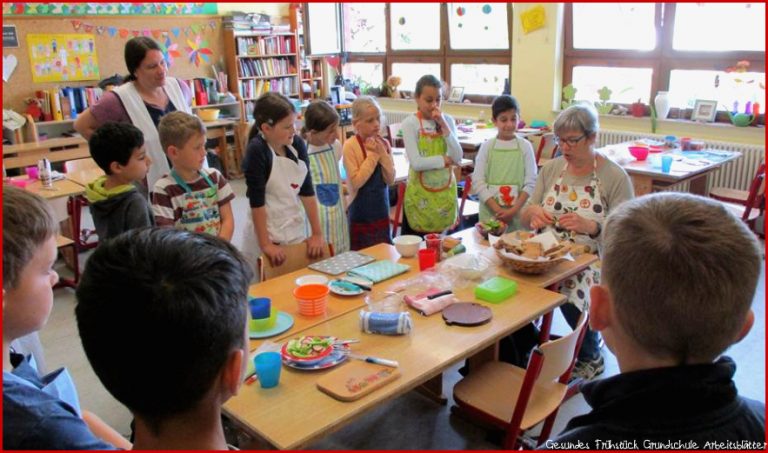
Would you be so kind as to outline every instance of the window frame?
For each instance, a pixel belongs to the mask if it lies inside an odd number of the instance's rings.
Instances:
[[[573,4],[566,2],[564,10],[564,38],[563,87],[572,82],[573,68],[579,65],[624,67],[631,66],[651,67],[653,70],[650,97],[651,103],[656,92],[669,90],[671,71],[679,69],[696,70],[712,70],[721,71],[741,60],[750,61],[750,71],[765,72],[765,53],[757,51],[723,51],[711,52],[674,50],[673,39],[676,3],[655,3],[654,24],[657,37],[655,48],[648,51],[605,49],[573,49]],[[673,106],[669,114],[668,118],[689,118],[691,109],[681,109]],[[725,111],[719,110],[715,122],[730,122]],[[759,123],[764,124],[764,114],[760,113]]]
[[[341,55],[342,63],[353,62],[371,62],[382,63],[384,81],[392,74],[392,63],[441,63],[441,74],[435,74],[449,86],[453,85],[450,76],[450,67],[451,63],[472,64],[505,64],[509,66],[509,72],[508,76],[511,80],[512,63],[513,21],[513,11],[511,3],[503,3],[507,9],[507,35],[509,48],[503,49],[475,49],[471,50],[451,49],[449,43],[448,3],[440,3],[440,30],[441,36],[439,49],[433,50],[393,50],[391,34],[391,4],[386,1],[384,11],[386,51],[381,53],[346,52],[343,33],[344,25],[344,17],[341,3],[337,3],[337,14],[339,18],[339,31],[341,46]],[[464,98],[474,102],[491,103],[493,96],[479,95],[467,92]],[[414,87],[403,87],[402,92],[410,95]],[[309,28],[309,21],[305,19],[305,28]],[[310,44],[306,49],[312,49]]]

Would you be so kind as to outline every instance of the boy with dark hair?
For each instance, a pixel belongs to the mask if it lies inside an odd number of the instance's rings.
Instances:
[[[158,226],[173,226],[194,232],[207,233],[231,241],[234,230],[234,218],[231,202],[235,197],[231,186],[221,172],[213,168],[205,168],[206,156],[206,129],[199,117],[177,110],[166,115],[159,121],[158,130],[161,144],[173,167],[170,172],[159,179],[152,189],[152,209]]]
[[[765,407],[763,403],[740,397],[732,379],[736,366],[732,359],[721,355],[729,346],[746,336],[755,321],[751,306],[761,270],[761,251],[753,233],[717,201],[683,193],[661,193],[637,198],[624,203],[609,215],[603,231],[602,283],[591,288],[590,323],[593,329],[602,332],[606,343],[616,356],[621,371],[619,375],[585,384],[581,391],[593,409],[591,413],[573,418],[555,441],[560,448],[581,441],[590,449],[602,449],[620,445],[630,449],[649,448],[721,449],[765,448]],[[735,442],[729,447],[724,447],[722,442]]]
[[[44,376],[40,376],[32,359],[15,353],[10,346],[13,340],[40,330],[45,324],[52,309],[53,297],[52,289],[59,277],[52,268],[57,256],[57,223],[46,201],[37,195],[12,186],[3,186],[3,449],[39,450],[62,449],[73,450],[96,449],[101,450],[114,448],[109,442],[122,448],[130,448],[130,443],[94,415],[80,409],[77,392],[67,370],[63,368]]]
[[[252,276],[251,267],[230,243],[213,236],[169,228],[149,228],[130,231],[101,245],[89,259],[76,293],[78,303],[75,310],[79,331],[86,354],[95,372],[110,393],[129,408],[135,417],[135,449],[227,449],[221,418],[221,405],[237,392],[242,381],[247,358],[247,289]]]
[[[151,164],[150,158],[147,154],[142,131],[128,123],[109,122],[101,126],[94,132],[89,141],[90,152],[93,159],[106,174],[87,185],[86,192],[97,234],[102,241],[129,230],[154,225],[154,219],[146,195],[137,189],[135,183],[143,181]]]

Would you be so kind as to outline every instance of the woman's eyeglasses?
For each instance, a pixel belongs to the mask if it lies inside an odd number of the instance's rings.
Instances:
[[[575,138],[563,138],[556,135],[554,136],[553,140],[555,145],[557,145],[566,144],[570,146],[574,146],[588,135],[584,134],[580,136]]]

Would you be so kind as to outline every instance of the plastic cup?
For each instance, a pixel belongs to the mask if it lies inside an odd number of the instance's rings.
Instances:
[[[442,235],[434,233],[431,233],[424,236],[426,243],[426,248],[432,250],[436,251],[436,261],[440,260],[441,251],[442,243]]]
[[[248,302],[251,316],[249,322],[249,327],[251,331],[261,331],[268,330],[274,327],[277,317],[277,311],[271,307],[271,299],[262,297],[260,298],[253,298],[249,297]]]
[[[272,388],[278,386],[282,365],[281,353],[272,351],[273,352],[262,352],[254,357],[254,363],[256,374],[262,388]]]
[[[421,249],[418,253],[418,258],[420,272],[431,268],[435,266],[437,259],[437,255],[434,249]]]
[[[30,166],[25,169],[28,179],[33,180],[37,180],[39,176],[39,174],[37,166]]]
[[[664,155],[666,156],[662,156],[661,164],[661,168],[663,173],[670,173],[673,160],[673,157],[668,155]]]

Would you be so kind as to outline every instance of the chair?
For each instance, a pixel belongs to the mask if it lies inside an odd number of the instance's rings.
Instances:
[[[533,348],[526,370],[504,362],[494,361],[485,363],[455,385],[453,393],[454,399],[458,405],[454,410],[463,415],[480,420],[506,431],[503,445],[503,449],[517,449],[522,445],[518,439],[521,432],[527,430],[541,422],[545,421],[538,439],[539,446],[549,437],[559,408],[564,400],[568,387],[568,383],[586,328],[588,314],[584,313],[573,331],[557,339],[548,341]]]
[[[710,197],[721,201],[726,208],[735,215],[740,218],[754,230],[756,218],[764,214],[765,206],[765,163],[760,165],[751,183],[748,191],[743,191],[732,189],[714,187],[710,192]]]
[[[398,235],[398,229],[402,223],[403,207],[406,186],[407,182],[403,181],[398,183],[397,184],[397,201],[395,206],[390,209],[390,222],[392,226],[392,236],[394,237]]]
[[[270,259],[266,255],[262,254],[257,261],[257,271],[261,281],[263,281],[301,269],[313,263],[334,256],[332,244],[327,244],[327,248],[321,257],[314,258],[310,259],[307,255],[307,242],[300,242],[302,243],[287,245],[281,245],[286,255],[286,260],[279,266],[273,266]]]
[[[557,156],[558,145],[554,143],[554,133],[550,132],[542,135],[535,155],[537,166],[541,167],[549,160]]]
[[[89,205],[87,199],[82,194],[68,198],[67,209],[72,221],[74,240],[76,249],[78,252],[95,248],[98,244],[98,240],[87,242],[90,237],[95,235],[95,231],[88,229],[81,229],[82,215],[82,208]],[[92,158],[65,161],[64,166],[64,170],[69,175],[79,173],[82,175],[87,175],[93,173],[103,172]],[[83,176],[79,179],[88,179]]]
[[[398,136],[402,129],[401,123],[395,123],[387,125],[388,139],[392,147],[404,147],[403,139]]]
[[[72,279],[64,278],[60,278],[58,282],[54,285],[54,289],[66,287],[76,289],[80,278],[80,270],[77,243],[74,241],[60,234],[56,237],[57,249],[62,252],[66,249],[71,248],[72,256],[72,266],[74,275]]]
[[[472,183],[471,175],[466,175],[464,178],[464,183],[461,192],[461,196],[458,200],[459,206],[457,219],[453,226],[450,227],[448,231],[453,232],[462,228],[464,222],[469,220],[473,217],[479,217],[479,211],[480,207],[479,202],[469,198],[471,193]]]

